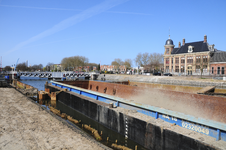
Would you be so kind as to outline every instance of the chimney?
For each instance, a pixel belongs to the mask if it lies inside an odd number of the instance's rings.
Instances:
[[[207,35],[204,35],[204,43],[207,43]]]
[[[185,39],[183,37],[183,47],[185,44]]]
[[[181,46],[181,42],[179,42],[178,47],[179,49]]]

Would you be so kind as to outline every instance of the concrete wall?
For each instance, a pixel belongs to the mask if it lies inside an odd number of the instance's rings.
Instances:
[[[120,112],[115,111],[114,108],[108,108],[108,104],[89,98],[82,96],[72,92],[66,92],[64,91],[57,95],[57,99],[65,104],[70,107],[76,110],[90,118],[115,131],[125,136],[125,130],[127,124],[128,128],[128,138],[138,143],[148,149],[159,150],[181,150],[179,149],[188,150],[195,149],[204,150],[208,149],[212,150],[216,148],[204,144],[191,138],[185,136],[166,129],[160,127],[147,122],[127,115]],[[59,91],[60,88],[49,85],[45,85],[45,88],[49,88],[51,92]]]
[[[161,77],[155,76],[136,75],[115,75],[107,74],[105,78],[107,79],[105,80],[116,81],[126,81],[141,82],[153,83],[162,84],[182,85],[187,86],[197,86],[201,87],[210,86],[216,86],[216,88],[225,88],[226,90],[226,82],[215,82],[201,81],[188,80],[178,79],[172,78],[174,79],[170,79],[170,77],[162,76]],[[101,80],[102,75],[101,74],[98,78],[98,80]]]

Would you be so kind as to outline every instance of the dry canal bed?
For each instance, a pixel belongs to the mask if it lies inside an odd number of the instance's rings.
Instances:
[[[12,88],[0,88],[0,150],[15,150],[13,149],[21,150],[25,149],[34,150],[40,149],[44,150],[49,149],[80,149],[84,150],[97,149],[99,150],[108,148],[101,144],[97,142],[92,138],[81,132],[79,129],[71,128],[65,121],[57,119],[56,116],[43,109],[38,105],[29,100],[28,98]]]

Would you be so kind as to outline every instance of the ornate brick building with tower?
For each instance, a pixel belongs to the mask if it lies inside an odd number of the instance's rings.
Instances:
[[[226,60],[226,52],[218,50],[213,47],[216,45],[209,45],[207,42],[207,36],[205,35],[203,41],[192,42],[190,43],[185,43],[185,39],[183,39],[182,46],[180,41],[177,48],[175,48],[174,42],[170,38],[166,41],[165,45],[164,60],[164,72],[168,72],[173,74],[176,75],[200,75],[201,73],[204,75],[209,75],[214,74],[223,75],[225,74]]]

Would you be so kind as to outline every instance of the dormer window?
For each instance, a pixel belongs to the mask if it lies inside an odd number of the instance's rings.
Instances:
[[[209,50],[211,51],[215,51],[214,46],[216,45],[212,44],[214,45],[209,45]]]
[[[194,50],[194,46],[190,46],[192,45],[188,46],[188,53],[192,53]]]

